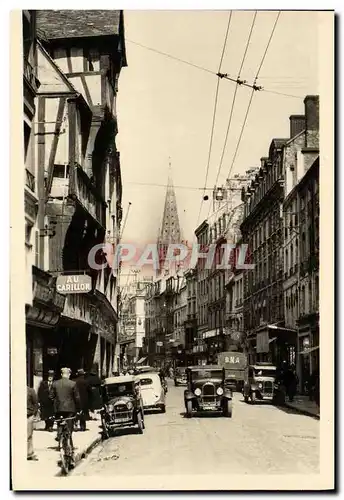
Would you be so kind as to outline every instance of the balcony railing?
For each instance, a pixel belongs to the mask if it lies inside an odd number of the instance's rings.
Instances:
[[[87,175],[77,163],[72,170],[72,181],[69,186],[69,195],[74,199],[97,221],[100,226],[105,227],[106,204],[96,190],[96,189]]]
[[[25,186],[26,186],[33,192],[35,192],[35,177],[30,171],[26,169],[25,172]]]

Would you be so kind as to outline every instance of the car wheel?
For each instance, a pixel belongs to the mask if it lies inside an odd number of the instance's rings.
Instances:
[[[256,396],[255,392],[252,392],[251,395],[251,402],[253,405],[256,401]]]
[[[165,404],[164,404],[160,405],[161,414],[162,413],[166,413],[166,408]]]
[[[142,416],[140,412],[137,414],[137,418],[138,430],[140,434],[143,434],[144,425]]]
[[[230,418],[232,417],[232,401],[230,400],[226,400],[224,403],[224,416]]]
[[[191,418],[192,416],[192,401],[187,401],[186,404],[186,414],[187,418]]]

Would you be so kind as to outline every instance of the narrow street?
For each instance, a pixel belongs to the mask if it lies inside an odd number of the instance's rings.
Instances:
[[[191,419],[184,418],[183,397],[184,387],[176,387],[169,381],[166,414],[155,413],[147,414],[145,418],[146,428],[143,435],[138,435],[134,429],[116,431],[117,435],[99,445],[73,472],[72,476],[100,476],[142,474],[207,474],[216,472],[220,474],[245,474],[249,473],[260,474],[302,474],[317,473],[319,465],[319,422],[309,417],[294,413],[290,410],[277,408],[269,404],[258,404],[254,406],[244,403],[241,394],[236,393],[234,403],[232,420],[221,416],[196,416]]]

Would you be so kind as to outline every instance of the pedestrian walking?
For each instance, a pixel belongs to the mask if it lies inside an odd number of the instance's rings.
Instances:
[[[54,419],[54,405],[52,397],[52,391],[55,372],[49,369],[47,379],[42,381],[39,387],[38,392],[38,399],[40,407],[40,411],[41,419],[45,421],[45,430],[51,432],[53,431]]]
[[[90,405],[90,387],[87,380],[85,372],[82,368],[77,371],[77,377],[75,381],[79,393],[80,399],[80,414],[79,419],[80,427],[80,431],[86,431],[86,420],[90,419],[89,411]]]
[[[67,427],[70,435],[71,443],[74,449],[72,435],[74,427],[74,420],[70,417],[75,417],[80,408],[80,397],[75,381],[70,380],[71,372],[70,368],[66,367],[61,369],[61,378],[53,383],[52,394],[52,398],[54,401],[54,406],[57,419],[58,418],[68,419],[67,421]],[[61,428],[59,425],[56,440],[59,441],[61,433]]]
[[[291,366],[285,371],[284,376],[284,384],[286,388],[286,392],[289,400],[291,403],[294,399],[296,392],[298,380],[296,374],[294,366]]]
[[[93,367],[91,371],[87,374],[86,379],[89,389],[89,410],[93,413],[102,407],[101,386],[101,380],[97,373],[96,367]],[[91,419],[95,420],[95,416]]]
[[[33,434],[34,418],[38,411],[38,399],[35,390],[27,385],[27,460],[38,461],[38,457],[34,454],[33,443]]]

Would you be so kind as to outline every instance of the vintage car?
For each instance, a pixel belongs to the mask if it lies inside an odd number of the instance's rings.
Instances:
[[[156,409],[160,409],[162,413],[166,413],[166,402],[165,391],[160,378],[159,373],[152,371],[138,374],[137,377],[140,381],[141,392],[142,396],[143,406],[144,410]]]
[[[276,377],[276,366],[269,363],[255,363],[257,364],[248,366],[248,375],[243,388],[243,394],[245,402],[251,401],[251,403],[255,403],[257,400],[261,400],[275,401],[279,396],[280,391],[275,381]]]
[[[204,366],[195,366],[187,368],[187,388],[184,392],[184,400],[186,411],[186,417],[191,418],[194,411],[220,411],[225,417],[232,417],[232,390],[225,385],[225,369],[217,365],[206,365]]]
[[[140,385],[140,380],[135,376],[128,376],[123,376],[106,378],[103,382],[102,389],[102,393],[104,405],[101,411],[101,417],[103,436],[106,440],[116,428],[122,427],[137,426],[139,433],[143,434],[144,424],[144,416]]]
[[[175,386],[186,385],[187,385],[187,381],[186,368],[182,367],[177,367],[175,370],[174,378],[174,382]]]

